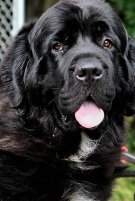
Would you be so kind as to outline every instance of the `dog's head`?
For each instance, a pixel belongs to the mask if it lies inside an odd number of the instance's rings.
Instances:
[[[46,114],[50,114],[55,118],[56,113],[73,121],[77,124],[77,120],[81,126],[88,128],[95,127],[100,124],[106,115],[113,110],[121,114],[132,115],[135,111],[134,97],[135,79],[135,61],[134,57],[135,53],[135,46],[129,38],[127,33],[120,19],[112,10],[109,5],[102,0],[61,0],[46,12],[37,20],[30,24],[25,26],[17,35],[4,60],[1,69],[1,76],[6,88],[9,93],[12,105],[19,110],[20,114],[25,116],[27,120],[32,119],[38,120],[41,115],[40,122],[46,124]]]

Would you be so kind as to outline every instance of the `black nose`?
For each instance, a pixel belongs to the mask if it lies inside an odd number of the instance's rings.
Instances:
[[[102,67],[99,65],[98,67],[90,66],[92,65],[87,65],[85,66],[84,64],[84,66],[80,68],[76,68],[75,71],[76,78],[79,80],[81,80],[85,81],[89,79],[97,80],[101,79],[103,71]]]

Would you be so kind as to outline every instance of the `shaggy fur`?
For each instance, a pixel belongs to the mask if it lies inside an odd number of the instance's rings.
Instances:
[[[135,46],[129,38],[125,29],[121,21],[108,4],[101,0],[61,0],[46,12],[38,19],[23,27],[15,38],[3,60],[0,70],[0,201],[96,201],[106,201],[110,197],[113,180],[116,171],[119,166],[119,160],[121,153],[120,147],[124,142],[124,128],[123,121],[124,115],[132,115],[135,111],[135,99],[134,95],[135,87]],[[105,112],[105,117],[102,123],[97,127],[92,130],[83,128],[75,119],[75,113],[86,99],[94,102]],[[87,65],[90,70],[92,65],[97,65],[98,70],[92,72],[92,76],[85,80],[87,73],[83,71],[78,71],[83,65]],[[106,39],[111,41],[111,46],[105,48],[104,43]]]

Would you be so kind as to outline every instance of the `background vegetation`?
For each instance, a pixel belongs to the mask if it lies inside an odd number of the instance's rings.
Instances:
[[[135,1],[133,0],[107,0],[117,12],[121,18],[124,22],[129,33],[131,35],[135,38]]]
[[[119,15],[122,20],[123,20],[127,30],[128,30],[129,35],[131,35],[134,39],[135,37],[135,0],[107,0],[107,2],[111,4],[114,9]],[[117,184],[115,188],[114,187],[113,197],[110,201],[132,201],[134,200],[135,186],[135,178],[129,179],[128,178],[124,179],[123,178],[118,180],[117,179]],[[31,19],[36,16],[38,16],[45,10],[56,2],[58,1],[56,0],[41,0],[37,1],[33,0],[25,0],[26,2],[26,21],[30,20]],[[135,117],[131,117],[133,118],[128,118],[124,121],[126,121],[127,133],[127,145],[131,153],[135,152]]]

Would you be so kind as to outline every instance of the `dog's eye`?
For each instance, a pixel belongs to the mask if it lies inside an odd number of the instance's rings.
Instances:
[[[103,43],[103,47],[106,48],[112,48],[113,44],[111,40],[109,39],[105,39]]]
[[[63,49],[63,44],[59,42],[57,42],[53,44],[52,49],[52,50],[56,52],[64,50]]]

